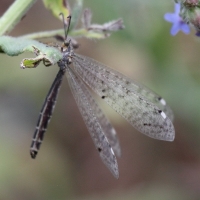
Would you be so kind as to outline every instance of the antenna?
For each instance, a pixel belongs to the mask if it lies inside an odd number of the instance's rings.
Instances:
[[[71,20],[71,16],[70,14],[67,18],[67,25],[66,25],[64,17],[64,14],[62,13],[59,14],[62,16],[64,29],[65,38],[64,43],[67,44],[67,38],[69,30]]]

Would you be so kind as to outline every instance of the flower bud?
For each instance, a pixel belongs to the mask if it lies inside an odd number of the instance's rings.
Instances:
[[[192,9],[191,9],[187,12],[188,16],[188,20],[190,23],[191,24],[194,26],[197,31],[200,31],[200,8],[196,7]]]
[[[183,3],[187,0],[174,0],[176,4],[177,3]]]
[[[200,4],[199,0],[185,0],[184,5],[187,7],[195,7],[200,5]]]

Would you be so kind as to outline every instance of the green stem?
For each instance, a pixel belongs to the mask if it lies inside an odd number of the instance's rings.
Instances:
[[[32,33],[20,36],[19,38],[35,39],[44,38],[52,37],[56,35],[64,35],[64,30],[62,29],[57,29],[59,30],[45,31]]]
[[[64,30],[62,29],[57,29],[59,30],[46,31],[33,33],[20,36],[19,38],[36,39],[43,38],[54,37],[56,35],[64,35]],[[75,29],[77,30],[73,30],[69,32],[69,35],[72,37],[84,37],[96,39],[101,39],[105,38],[105,35],[102,33],[95,32],[86,30],[87,29]]]
[[[13,29],[14,27],[21,19],[30,8],[36,1],[37,0],[16,0],[9,8],[0,19],[0,35],[7,33]]]
[[[72,12],[72,16],[71,20],[70,29],[73,30],[75,29],[78,22],[80,18],[81,12],[82,14],[83,0],[76,0],[76,2],[73,8]]]

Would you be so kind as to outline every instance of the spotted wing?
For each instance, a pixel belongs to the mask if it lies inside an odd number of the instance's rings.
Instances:
[[[98,94],[115,110],[121,115],[132,125],[139,131],[148,136],[157,139],[169,141],[174,141],[175,133],[173,125],[170,119],[167,115],[167,113],[172,113],[170,108],[168,107],[163,99],[140,84],[134,82],[130,79],[118,72],[90,58],[76,54],[74,54],[73,61],[74,69],[79,76]]]
[[[102,160],[116,178],[118,178],[119,177],[118,166],[116,158],[113,150],[105,133],[104,128],[104,127],[101,122],[101,118],[102,114],[99,114],[100,110],[94,100],[90,94],[83,81],[77,76],[76,76],[70,68],[67,68],[68,74],[67,72],[68,81],[77,104],[86,125],[95,145],[99,153]]]

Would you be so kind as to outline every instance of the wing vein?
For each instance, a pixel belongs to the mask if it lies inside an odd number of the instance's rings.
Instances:
[[[156,139],[171,141],[173,141],[175,133],[173,125],[171,121],[167,115],[158,106],[158,104],[153,103],[152,97],[150,100],[145,96],[143,94],[146,88],[142,88],[143,92],[139,92],[139,88],[142,86],[133,85],[130,79],[129,79],[117,72],[97,62],[92,59],[81,56],[76,54],[73,61],[74,69],[85,82],[99,95],[115,110],[121,115],[132,125],[138,130],[144,134]],[[151,95],[154,96],[154,93]]]
[[[117,160],[107,137],[104,131],[100,120],[96,112],[95,111],[100,109],[98,108],[94,109],[97,105],[88,90],[78,76],[76,76],[70,68],[67,68],[68,73],[67,74],[69,84],[75,99],[81,114],[96,147],[102,160],[116,178],[120,177],[119,176]]]

